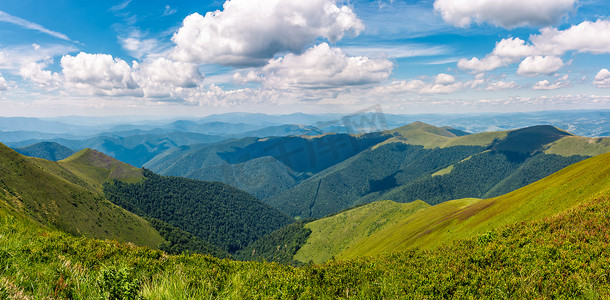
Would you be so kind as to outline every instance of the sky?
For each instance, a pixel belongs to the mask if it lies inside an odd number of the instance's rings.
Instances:
[[[54,117],[71,115],[100,116],[140,115],[145,116],[200,116],[230,112],[251,112],[272,114],[303,113],[347,113],[378,105],[386,112],[401,114],[510,112],[575,109],[610,109],[610,7],[602,0],[421,0],[417,1],[249,0],[210,1],[159,0],[1,0],[0,5],[0,116]]]

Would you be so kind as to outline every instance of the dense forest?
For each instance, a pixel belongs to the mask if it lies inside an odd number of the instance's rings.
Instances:
[[[275,262],[295,266],[303,265],[298,261],[294,260],[293,257],[306,241],[311,233],[310,229],[303,227],[307,220],[303,220],[291,224],[277,230],[263,237],[235,254],[234,258],[238,260],[251,261],[258,261]]]
[[[292,219],[243,191],[218,182],[206,182],[184,178],[159,176],[148,170],[144,169],[144,180],[138,183],[130,184],[118,181],[109,182],[104,185],[104,192],[107,198],[116,204],[142,216],[159,219],[181,229],[191,233],[209,243],[231,253],[243,248],[266,234],[292,222]]]
[[[229,253],[205,241],[201,238],[181,229],[171,225],[166,222],[152,218],[147,218],[148,222],[154,229],[158,231],[165,241],[158,246],[159,250],[161,250],[171,254],[193,253],[208,254],[220,258],[226,258],[231,257]]]

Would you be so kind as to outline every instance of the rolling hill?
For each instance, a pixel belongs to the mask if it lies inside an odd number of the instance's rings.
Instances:
[[[223,260],[203,255],[168,255],[160,251],[130,244],[75,237],[53,229],[43,228],[27,222],[4,210],[0,210],[0,254],[3,270],[0,276],[0,298],[14,297],[35,299],[52,298],[157,298],[170,299],[193,298],[201,299],[212,298],[318,298],[322,295],[331,298],[369,298],[373,295],[382,298],[475,298],[479,299],[584,298],[610,298],[608,239],[610,224],[610,201],[606,195],[586,201],[571,199],[573,203],[586,202],[549,218],[500,227],[473,238],[459,241],[451,245],[430,250],[411,250],[403,252],[295,268],[276,264]],[[590,169],[578,174],[589,178],[598,178],[586,174]],[[580,189],[578,185],[569,185],[574,189]],[[590,167],[601,167],[595,163]]]
[[[115,180],[108,182],[104,185],[104,194],[109,200],[130,211],[144,217],[157,219],[190,233],[203,240],[230,253],[234,253],[267,234],[293,222],[292,219],[247,193],[238,189],[219,182],[207,182],[177,177],[162,177],[144,168],[142,181],[132,183]]]
[[[318,136],[297,136],[258,138],[254,137],[235,139],[207,145],[193,145],[174,148],[162,153],[143,166],[159,174],[173,176],[181,176],[201,180],[216,180],[235,185],[258,197],[265,198],[275,195],[288,189],[312,175],[345,160],[362,151],[390,137],[389,135],[375,133],[360,135],[336,134],[329,134]]]
[[[398,202],[409,202],[420,200],[432,205],[459,198],[487,198],[507,193],[547,176],[569,165],[587,158],[576,151],[564,151],[560,155],[544,152],[554,143],[561,143],[566,138],[568,143],[576,137],[550,126],[537,126],[506,132],[493,132],[458,136],[442,128],[417,122],[384,133],[392,137],[308,178],[289,190],[264,200],[295,218],[320,217],[355,205],[382,200],[392,200]],[[586,154],[597,154],[610,151],[610,147],[598,147]]]
[[[420,211],[356,243],[337,257],[343,259],[362,256],[367,256],[416,248],[430,248],[440,245],[446,245],[455,240],[474,237],[505,225],[534,220],[554,215],[580,204],[595,200],[610,193],[610,153],[591,158],[567,167],[539,181],[505,195],[488,199],[464,199],[445,202]]]
[[[63,167],[61,163],[25,157],[5,146],[0,143],[0,198],[4,204],[19,212],[23,216],[45,226],[57,228],[69,233],[103,239],[114,239],[120,241],[128,241],[136,244],[149,246],[154,248],[164,241],[157,231],[153,228],[143,219],[115,205],[104,198],[102,194],[89,183],[67,169]]]

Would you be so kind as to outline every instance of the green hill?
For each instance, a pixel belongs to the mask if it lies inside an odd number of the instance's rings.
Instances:
[[[317,218],[355,205],[382,200],[392,200],[398,202],[409,202],[420,200],[432,205],[459,198],[487,198],[507,193],[541,179],[569,165],[587,158],[576,150],[572,152],[566,151],[560,155],[544,152],[552,144],[574,136],[551,126],[535,126],[511,131],[486,133],[457,136],[448,130],[418,122],[385,132],[394,136],[348,159],[318,173],[284,192],[264,200],[291,216],[305,218],[313,217]],[[610,151],[608,147],[597,151]]]
[[[395,224],[360,241],[338,256],[342,259],[406,250],[418,247],[428,248],[449,243],[459,239],[470,238],[505,225],[538,219],[556,214],[581,203],[585,203],[610,193],[610,153],[588,159],[570,166],[541,180],[503,196],[481,200],[454,200],[430,207],[400,221]]]
[[[148,162],[144,166],[161,175],[186,177],[202,180],[216,180],[239,187],[250,193],[262,198],[267,198],[285,191],[314,174],[343,161],[372,146],[391,137],[387,135],[374,133],[361,135],[337,134],[329,134],[318,136],[295,136],[262,138],[250,137],[225,141],[212,144],[183,146],[167,150]]]
[[[114,180],[104,185],[104,195],[111,201],[130,211],[142,216],[158,219],[183,230],[191,233],[209,243],[231,253],[241,249],[265,235],[292,222],[292,219],[247,193],[238,189],[219,182],[207,182],[177,177],[164,177],[144,169],[144,179],[136,183],[130,183]]]
[[[107,200],[84,180],[80,179],[77,175],[62,167],[61,163],[25,157],[5,146],[0,143],[0,200],[17,211],[23,216],[43,225],[60,229],[69,233],[103,239],[114,239],[154,247],[164,241],[156,230],[151,227],[145,220],[115,205]]]
[[[383,229],[406,217],[430,206],[421,201],[403,204],[390,201],[379,201],[342,212],[334,215],[305,224],[305,228],[311,230],[311,233],[303,245],[294,256],[294,259],[306,263],[312,261],[318,264],[326,261],[332,258],[351,246],[358,241],[368,237],[374,233]]]
[[[60,298],[65,299],[133,298],[154,299],[205,299],[226,298],[230,299],[341,298],[368,299],[372,298],[441,299],[449,298],[488,299],[543,299],[558,298],[581,299],[605,299],[610,297],[608,238],[610,223],[610,199],[601,197],[549,218],[502,227],[471,239],[429,251],[413,250],[370,258],[362,258],[296,268],[276,264],[223,260],[201,255],[167,255],[160,251],[128,244],[79,238],[54,230],[38,228],[0,210],[0,254],[2,269],[0,276],[0,297],[30,299]],[[569,185],[574,189],[580,189],[575,185]]]
[[[73,154],[74,154],[74,150],[57,143],[53,142],[42,142],[23,147],[14,148],[15,151],[21,154],[26,156],[40,158],[48,160],[55,161],[63,159],[68,157]]]

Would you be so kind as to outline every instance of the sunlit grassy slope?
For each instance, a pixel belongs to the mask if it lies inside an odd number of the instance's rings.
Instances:
[[[348,248],[356,242],[367,237],[376,232],[383,229],[408,216],[430,206],[424,202],[418,201],[410,203],[398,203],[391,201],[380,201],[352,209],[329,217],[314,221],[304,226],[312,231],[309,236],[306,243],[302,246],[294,257],[297,261],[320,263],[328,260]]]
[[[19,212],[19,214],[43,225],[57,228],[73,234],[82,235],[97,238],[133,242],[140,245],[155,247],[163,241],[159,233],[155,230],[143,219],[111,203],[102,196],[101,192],[97,190],[103,172],[99,169],[92,173],[84,169],[77,173],[75,167],[40,159],[28,158],[19,154],[0,143],[0,200],[8,207]]]
[[[333,261],[328,263],[297,268],[275,264],[224,260],[202,255],[167,255],[160,251],[127,244],[74,237],[55,230],[42,229],[26,224],[0,209],[0,261],[2,265],[0,276],[0,298],[7,299],[284,299],[552,299],[607,299],[610,295],[610,255],[608,251],[610,227],[610,202],[605,196],[548,219],[511,225],[487,233],[476,238],[428,251],[412,251],[346,261]]]
[[[360,241],[336,257],[343,259],[405,250],[417,247],[428,248],[449,243],[458,239],[469,238],[504,225],[537,219],[558,213],[578,204],[610,193],[610,153],[588,159],[570,166],[548,177],[508,194],[494,198],[482,200],[456,200],[443,203],[421,211]]]
[[[593,138],[574,136],[567,136],[550,144],[544,152],[548,154],[555,154],[564,156],[568,156],[576,154],[587,156],[593,156],[602,154],[610,151],[610,138],[608,137]]]
[[[439,147],[443,148],[448,147],[464,145],[471,146],[484,146],[489,145],[496,140],[504,139],[509,131],[490,132],[480,133],[462,136],[457,136],[453,133],[445,129],[419,122],[415,122],[392,130],[385,131],[385,133],[394,135],[396,136],[383,142],[374,147],[378,147],[385,144],[399,142],[414,145],[420,145],[428,149]]]

